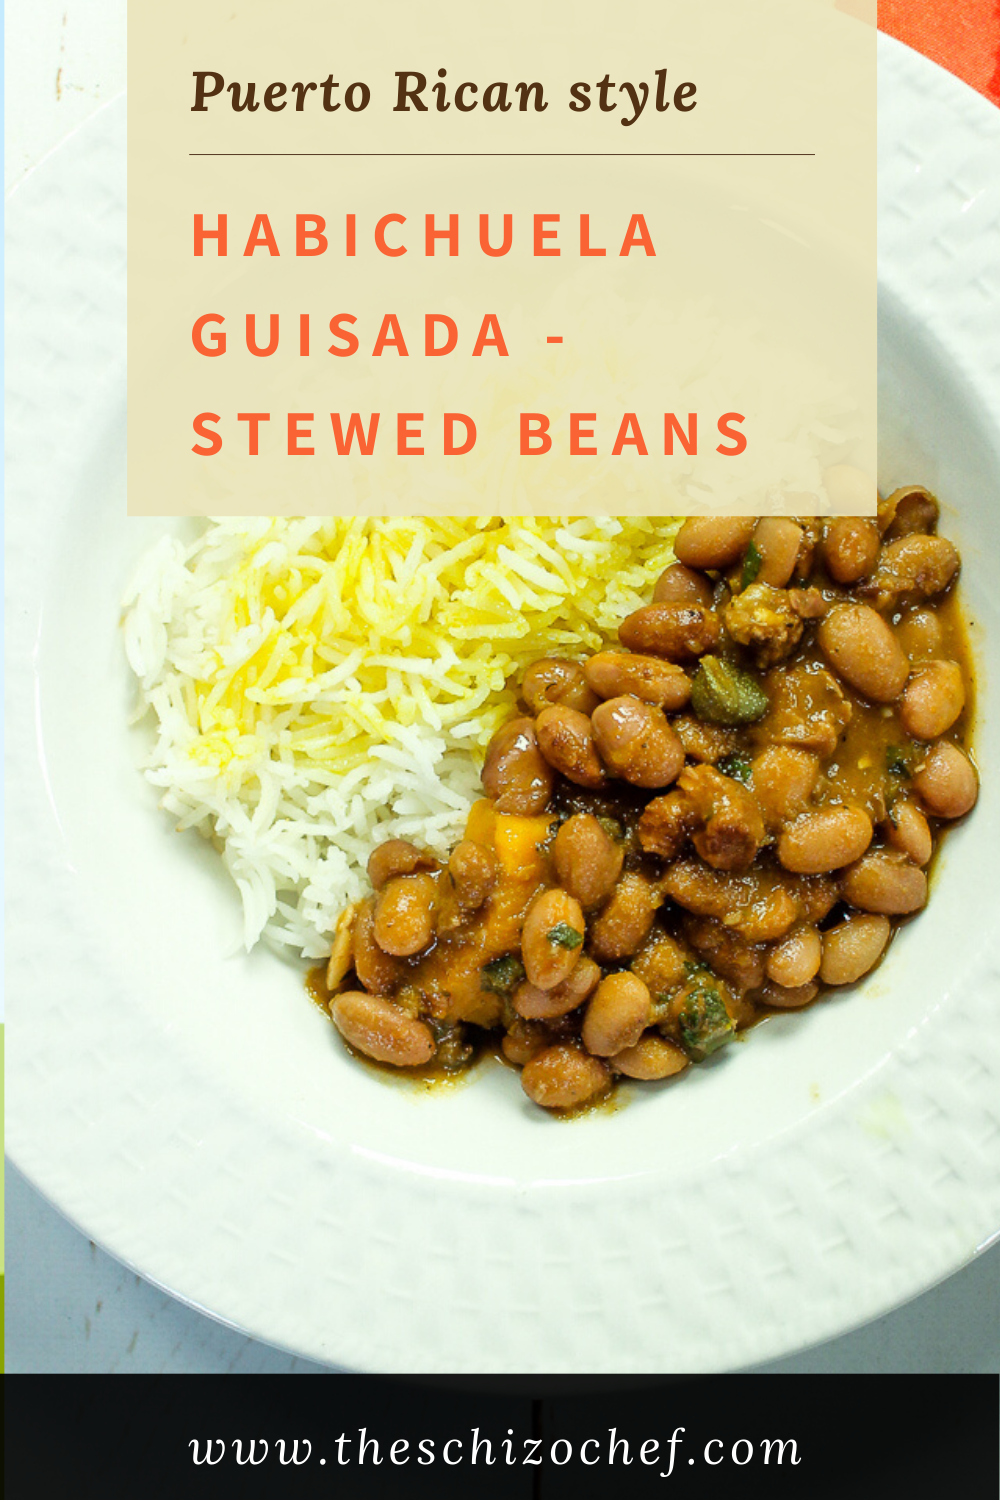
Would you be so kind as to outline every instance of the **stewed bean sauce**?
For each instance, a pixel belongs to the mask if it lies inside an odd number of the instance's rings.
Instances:
[[[620,646],[574,662],[542,658],[525,673],[516,715],[494,737],[483,772],[484,791],[448,864],[401,840],[376,848],[369,864],[375,894],[341,918],[326,973],[314,983],[348,1045],[384,1065],[449,1074],[467,1066],[484,1036],[518,1069],[528,1098],[550,1110],[571,1111],[607,1096],[618,1079],[664,1080],[682,1073],[774,1009],[805,1009],[831,988],[853,984],[878,965],[898,926],[928,902],[927,872],[943,831],[975,806],[979,780],[968,748],[973,685],[963,624],[955,601],[959,554],[937,531],[938,504],[925,490],[909,486],[880,501],[878,519],[689,519],[675,539],[676,563],[661,576],[649,602],[621,623]]]

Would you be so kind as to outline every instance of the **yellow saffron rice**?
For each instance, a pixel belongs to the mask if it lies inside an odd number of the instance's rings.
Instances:
[[[192,544],[167,536],[144,559],[125,601],[126,647],[156,732],[146,772],[181,827],[195,827],[216,840],[242,895],[246,945],[263,936],[314,957],[323,953],[339,908],[365,890],[364,865],[373,843],[390,836],[413,837],[444,854],[459,835],[477,786],[484,748],[512,708],[517,682],[528,663],[544,655],[578,656],[615,639],[619,621],[649,598],[657,576],[670,561],[678,521],[636,518],[462,518],[393,517],[379,520],[243,518],[210,522]]]

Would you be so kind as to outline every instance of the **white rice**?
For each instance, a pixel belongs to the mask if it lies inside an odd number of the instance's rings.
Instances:
[[[580,655],[612,638],[622,617],[647,599],[654,579],[669,560],[673,524],[636,518],[435,521],[412,517],[376,522],[244,517],[210,522],[189,546],[167,535],[144,557],[124,601],[125,645],[140,690],[136,717],[153,725],[154,739],[144,770],[179,829],[196,829],[215,843],[242,899],[244,944],[263,941],[308,958],[324,957],[339,911],[368,890],[365,865],[373,845],[389,837],[407,837],[445,857],[461,836],[470,806],[481,793],[479,777],[484,747],[514,701],[505,684],[540,654]],[[353,547],[354,561],[323,594],[330,576]],[[389,581],[373,574],[373,559],[382,559]],[[310,666],[300,671],[294,651]]]

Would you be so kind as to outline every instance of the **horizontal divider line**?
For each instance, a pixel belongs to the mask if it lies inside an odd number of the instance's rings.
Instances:
[[[188,152],[190,157],[464,157],[632,157],[649,158],[672,157],[814,157],[816,152],[348,152]]]

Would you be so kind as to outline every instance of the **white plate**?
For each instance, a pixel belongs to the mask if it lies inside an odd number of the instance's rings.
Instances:
[[[883,482],[918,479],[939,491],[964,559],[964,593],[976,620],[982,705],[977,750],[987,773],[977,814],[947,842],[929,912],[906,931],[871,984],[802,1015],[775,1019],[681,1084],[635,1097],[622,1109],[567,1124],[540,1115],[502,1068],[434,1097],[381,1081],[348,1060],[291,969],[265,953],[232,957],[237,913],[210,849],[174,835],[134,766],[135,746],[123,726],[128,694],[116,606],[133,561],[159,525],[124,519],[124,106],[110,106],[27,181],[10,207],[10,485],[8,509],[8,1143],[16,1164],[89,1235],[169,1291],[257,1336],[320,1360],[377,1371],[693,1371],[738,1368],[832,1336],[892,1307],[960,1267],[1000,1229],[1000,1016],[993,864],[1000,820],[996,502],[1000,460],[996,254],[990,243],[1000,224],[1000,117],[958,82],[882,39]]]

